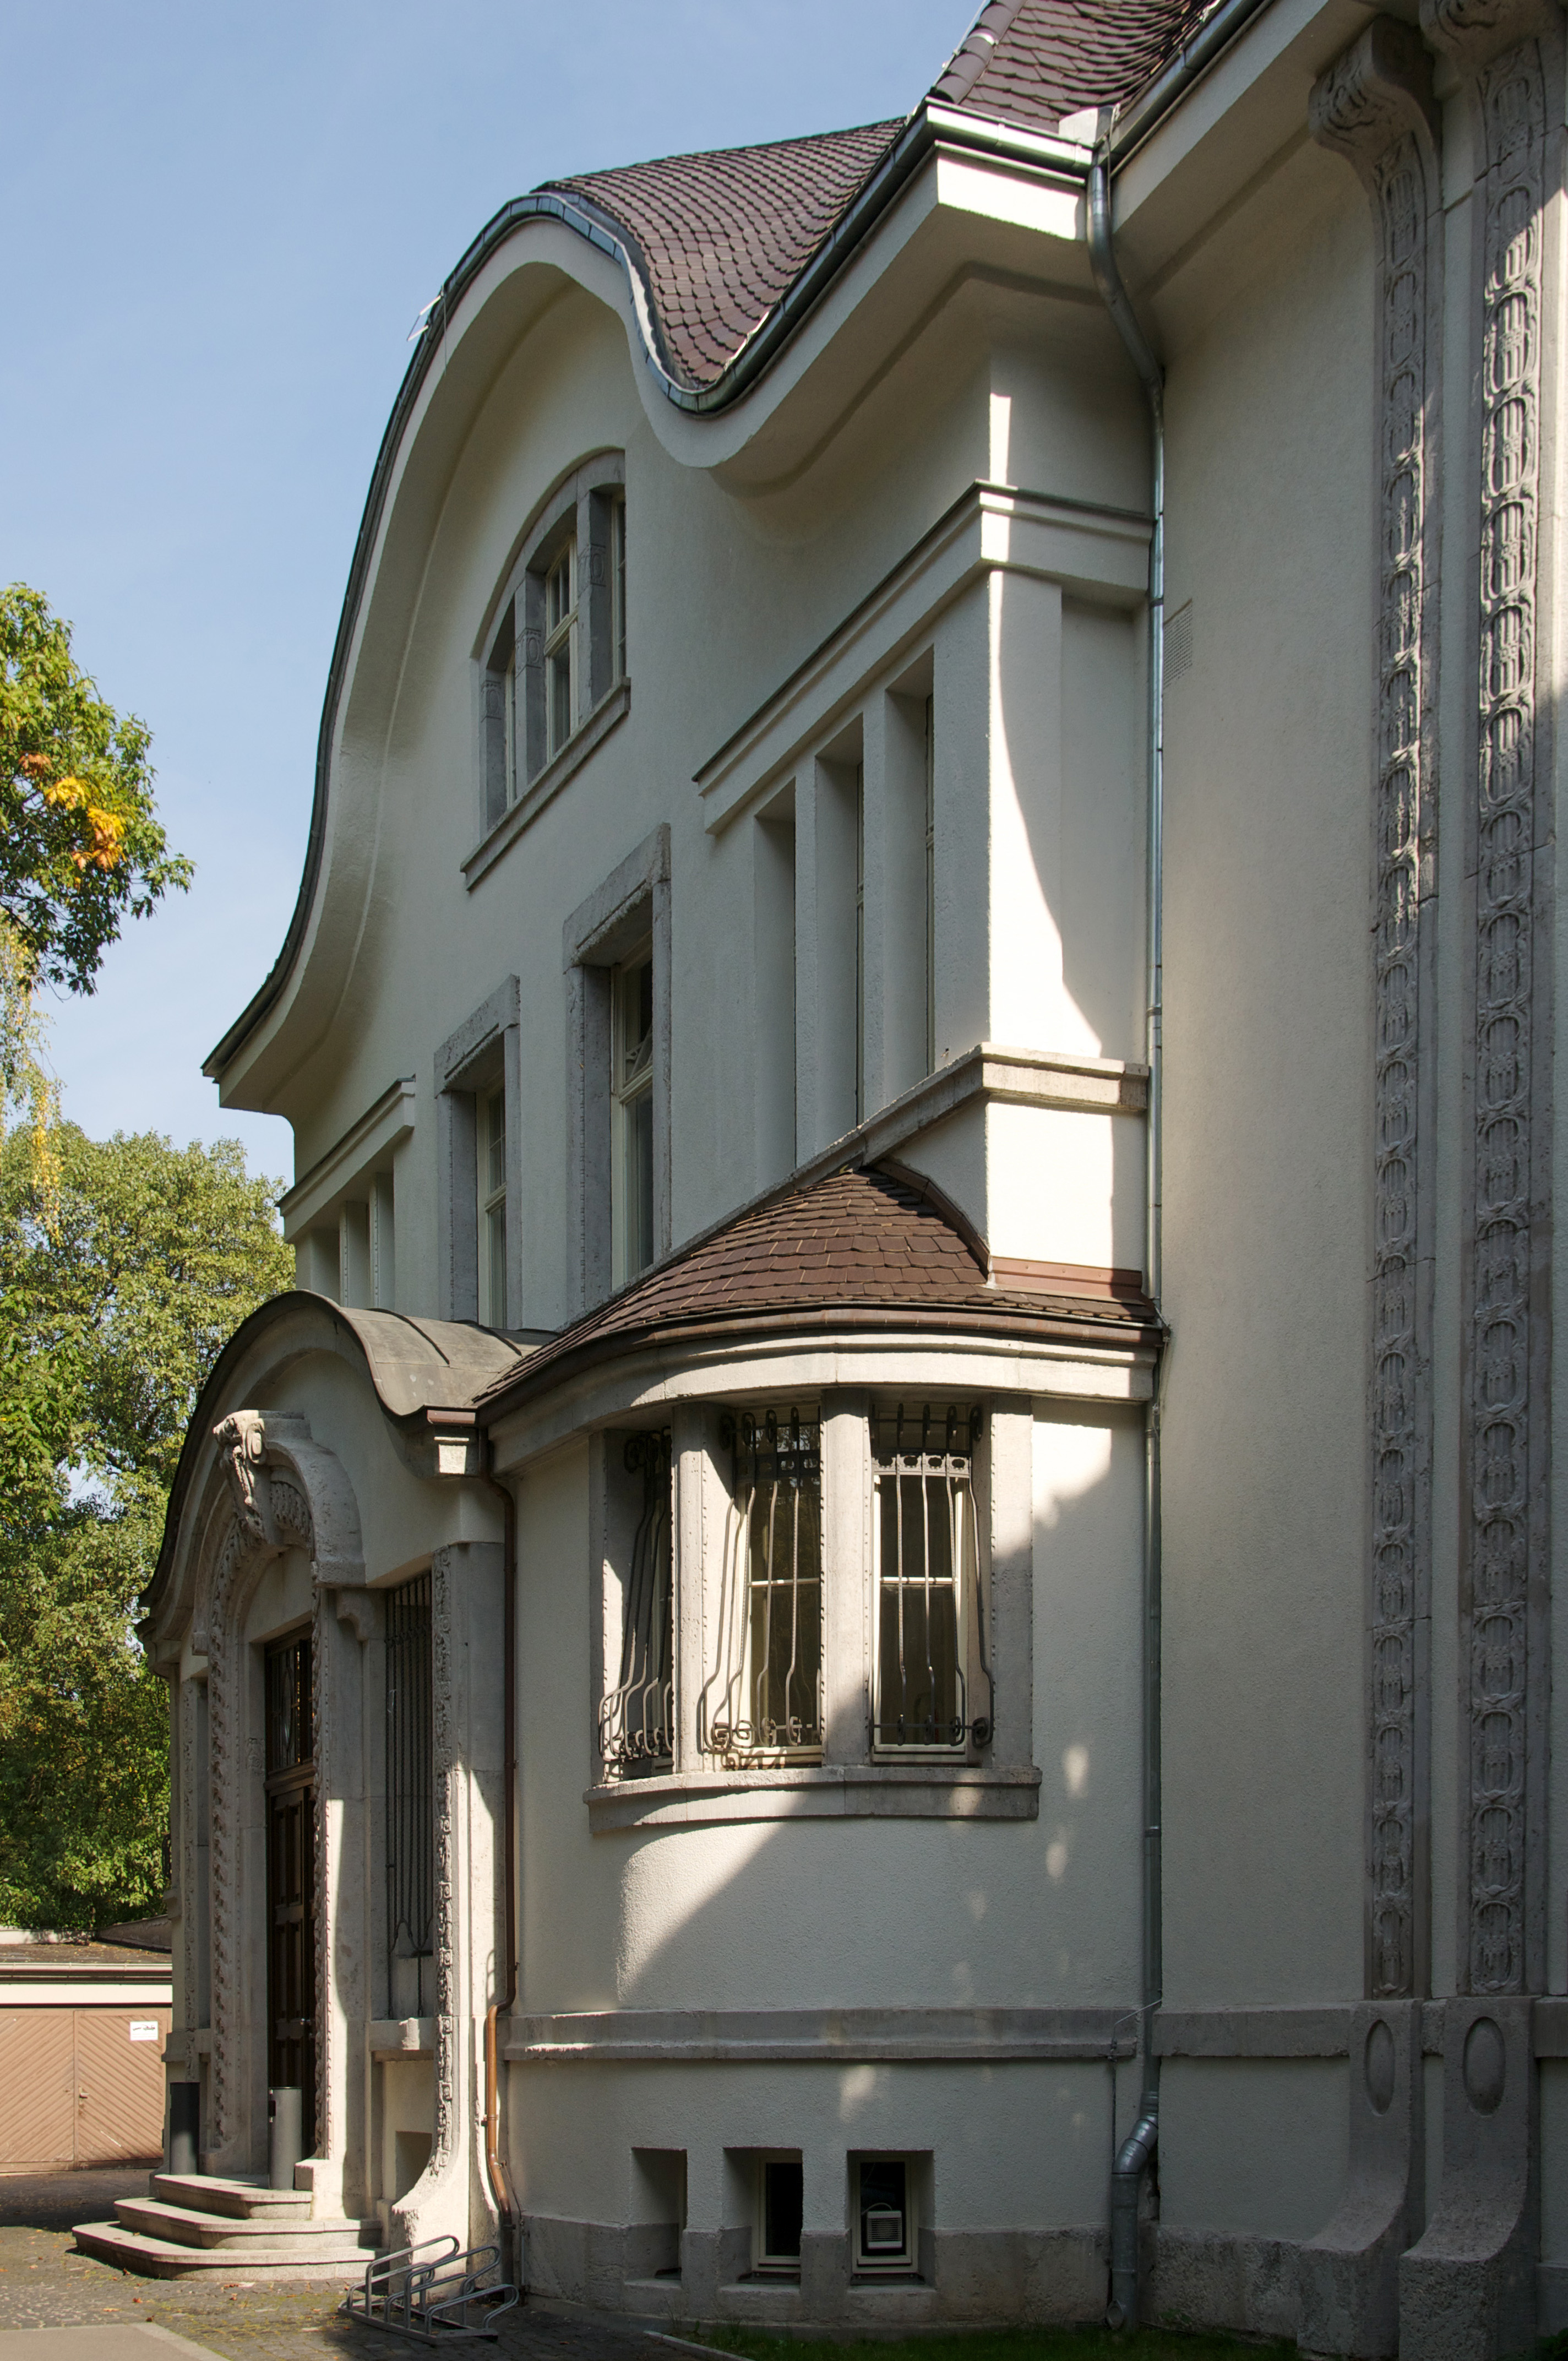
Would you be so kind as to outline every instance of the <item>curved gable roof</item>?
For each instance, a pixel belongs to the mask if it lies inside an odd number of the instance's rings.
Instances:
[[[644,353],[663,394],[677,407],[709,417],[740,399],[774,358],[935,141],[931,102],[982,123],[1039,133],[1091,105],[1124,105],[1184,57],[1195,68],[1192,45],[1220,44],[1266,0],[992,0],[923,102],[905,119],[755,148],[673,158],[549,182],[499,209],[458,260],[428,311],[381,444],[363,513],[333,653],[317,746],[315,789],[300,893],[279,957],[257,994],[204,1060],[203,1071],[217,1080],[281,995],[302,943],[323,857],[331,743],[352,637],[400,448],[452,319],[479,272],[504,242],[532,219],[554,220],[611,255],[626,271]]]
[[[577,197],[618,227],[632,247],[650,294],[653,330],[665,369],[680,385],[697,390],[714,385],[824,244],[850,203],[890,149],[903,126],[903,119],[759,147],[673,157],[544,184]]]

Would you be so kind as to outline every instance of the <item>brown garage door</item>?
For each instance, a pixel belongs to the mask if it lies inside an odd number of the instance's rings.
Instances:
[[[74,2011],[67,2008],[33,2007],[0,2010],[0,2165],[69,2164],[74,2161],[75,2092],[74,2055]]]
[[[162,2146],[165,2079],[162,2056],[171,2019],[168,2006],[138,2009],[17,2009],[0,2012],[0,2167],[38,2164],[89,2165],[157,2159]]]

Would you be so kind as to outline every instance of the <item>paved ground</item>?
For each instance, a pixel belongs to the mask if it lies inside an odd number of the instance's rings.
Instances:
[[[84,2172],[0,2180],[0,2361],[177,2361],[181,2351],[239,2361],[262,2354],[270,2361],[325,2361],[326,2356],[391,2361],[422,2349],[405,2339],[344,2320],[337,2312],[341,2289],[263,2284],[159,2281],[137,2278],[74,2252],[70,2229],[75,2222],[110,2218],[115,2197],[147,2194],[147,2171]],[[508,2316],[497,2344],[463,2348],[507,2361],[679,2361],[678,2351],[619,2321],[571,2307],[532,2301]]]

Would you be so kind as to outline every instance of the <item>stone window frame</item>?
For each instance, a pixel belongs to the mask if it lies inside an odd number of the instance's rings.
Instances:
[[[613,1222],[611,1194],[611,1053],[613,972],[629,952],[651,940],[653,973],[653,1242],[655,1265],[670,1252],[671,888],[669,826],[661,822],[568,917],[563,928],[563,962],[566,981],[568,1196],[568,1282],[570,1316],[576,1317],[608,1297],[613,1288]]]
[[[630,706],[623,591],[617,576],[625,566],[625,459],[621,451],[606,450],[591,455],[556,481],[526,525],[473,647],[475,786],[478,842],[463,866],[471,888],[623,717]],[[576,540],[577,637],[573,726],[563,746],[549,752],[545,693],[544,583],[566,540]],[[504,680],[510,660],[514,665],[513,776],[508,777]]]
[[[478,1180],[477,1096],[501,1082],[505,1095],[506,1139],[508,1333],[522,1328],[521,989],[513,973],[435,1050],[434,1073],[438,1167],[438,1315],[444,1319],[479,1321]]]
[[[613,1609],[620,1598],[630,1508],[616,1477],[629,1426],[594,1434],[589,1537],[594,1587],[590,1683],[595,1752],[587,1806],[592,1832],[752,1819],[861,1817],[1037,1818],[1040,1773],[1034,1758],[1034,1403],[974,1389],[983,1419],[974,1455],[973,1488],[994,1716],[990,1740],[960,1759],[915,1752],[905,1760],[875,1747],[872,1736],[878,1584],[872,1552],[873,1412],[893,1388],[881,1380],[846,1387],[803,1386],[795,1399],[803,1417],[810,1407],[820,1422],[822,1466],[824,1741],[820,1760],[768,1765],[741,1759],[724,1763],[702,1752],[698,1725],[723,1535],[730,1498],[726,1422],[739,1409],[776,1407],[789,1400],[789,1387],[770,1387],[766,1400],[681,1402],[670,1405],[674,1762],[670,1772],[608,1781],[597,1752],[599,1705],[614,1678]]]

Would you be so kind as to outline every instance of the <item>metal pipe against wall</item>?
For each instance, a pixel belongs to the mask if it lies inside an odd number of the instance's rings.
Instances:
[[[486,2011],[484,2046],[485,2084],[485,2153],[488,2180],[500,2222],[502,2275],[522,2289],[522,2265],[521,2223],[507,2166],[502,2156],[499,2064],[499,2016],[515,2004],[519,1962],[517,1920],[516,1503],[511,1490],[488,1472],[487,1478],[503,1503],[503,1741],[504,1988]]]
[[[1145,387],[1151,420],[1153,526],[1149,588],[1146,1055],[1149,1069],[1146,1170],[1146,1286],[1157,1308],[1162,1294],[1163,668],[1165,482],[1164,375],[1126,295],[1115,260],[1111,217],[1110,163],[1111,110],[1104,110],[1088,183],[1087,204],[1090,257],[1096,284]],[[1143,1785],[1141,2092],[1138,2119],[1115,2158],[1111,2180],[1111,2299],[1106,2316],[1112,2328],[1135,2328],[1140,2310],[1139,2207],[1145,2178],[1157,2153],[1159,2081],[1154,2019],[1163,1987],[1161,1816],[1161,1587],[1160,1402],[1158,1381],[1146,1411],[1143,1576],[1142,1774]]]

